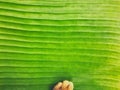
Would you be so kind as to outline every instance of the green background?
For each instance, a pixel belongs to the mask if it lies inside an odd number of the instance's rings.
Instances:
[[[0,90],[51,90],[54,84],[56,84],[58,81],[67,80],[73,81],[75,88],[74,90],[120,90],[120,28],[120,0],[0,0]]]

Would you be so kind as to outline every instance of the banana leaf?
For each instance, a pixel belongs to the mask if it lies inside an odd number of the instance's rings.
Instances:
[[[74,90],[120,90],[120,0],[0,0],[0,90],[52,90],[53,86],[59,81],[68,80],[72,81],[74,84]]]

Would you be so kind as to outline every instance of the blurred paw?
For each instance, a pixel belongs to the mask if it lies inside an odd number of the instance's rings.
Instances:
[[[69,81],[65,80],[66,81],[60,82],[57,84],[55,86],[53,90],[73,90],[73,83]]]

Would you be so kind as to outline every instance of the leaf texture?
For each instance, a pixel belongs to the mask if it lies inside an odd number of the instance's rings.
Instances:
[[[120,0],[0,0],[0,90],[52,90],[53,85],[59,81],[66,80],[64,79],[71,80],[75,86],[75,90],[120,90]]]

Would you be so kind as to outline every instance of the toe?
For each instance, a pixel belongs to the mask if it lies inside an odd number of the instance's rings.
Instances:
[[[68,87],[70,83],[69,81],[65,80],[64,82],[63,80],[62,89],[63,90],[68,90]]]
[[[68,88],[68,90],[73,90],[74,87],[72,82],[70,82]]]
[[[62,89],[62,83],[60,81],[54,88],[53,90],[60,90],[61,87]]]

